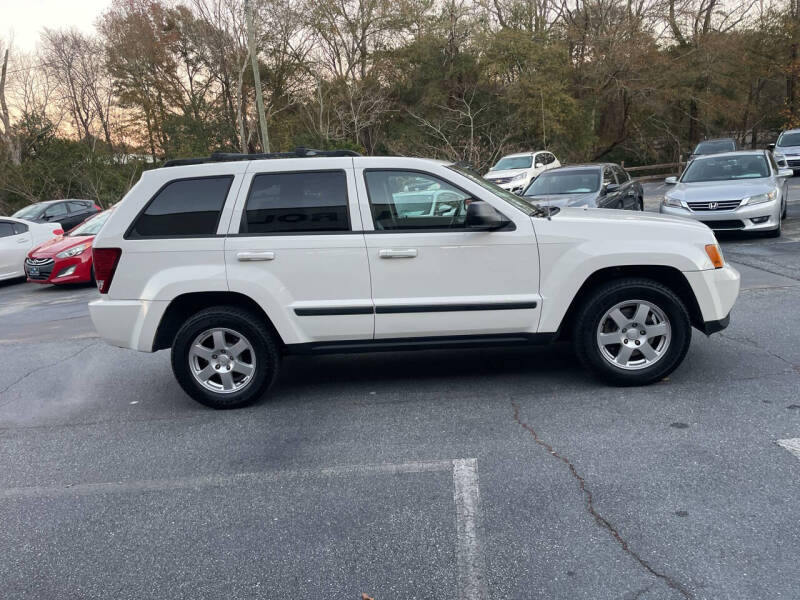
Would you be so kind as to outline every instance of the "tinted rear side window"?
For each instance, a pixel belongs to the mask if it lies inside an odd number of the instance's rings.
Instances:
[[[240,233],[258,234],[350,231],[346,175],[343,171],[321,171],[319,172],[279,173],[261,174],[254,176],[242,218]]]
[[[167,184],[154,196],[145,209],[139,216],[129,231],[127,238],[205,236],[215,234],[222,209],[232,181],[233,176],[212,177],[176,180]]]

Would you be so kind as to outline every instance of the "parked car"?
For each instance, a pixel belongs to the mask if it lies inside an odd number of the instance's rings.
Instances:
[[[211,159],[180,160],[144,173],[94,239],[94,267],[100,298],[90,303],[90,315],[101,337],[111,344],[149,352],[171,347],[172,369],[183,390],[200,402],[219,409],[241,406],[260,398],[276,378],[282,354],[420,349],[540,343],[571,336],[581,362],[600,378],[617,385],[640,385],[659,381],[681,363],[689,347],[692,325],[707,335],[725,328],[739,289],[739,273],[725,263],[711,229],[689,220],[631,212],[624,220],[611,212],[564,208],[557,212],[531,204],[467,171],[431,160],[401,157],[359,157],[350,151],[302,151],[264,156],[216,155]],[[457,207],[446,214],[400,211],[411,184],[417,189],[424,187],[452,193]]]
[[[62,236],[50,240],[36,247],[29,252],[25,260],[25,271],[28,281],[38,283],[63,284],[94,281],[92,253],[92,242],[114,209],[110,209],[95,215]]]
[[[39,224],[12,217],[0,217],[0,281],[25,276],[24,263],[26,255],[31,248],[55,236],[63,234],[63,229],[59,223],[51,223]]]
[[[781,133],[776,143],[768,146],[773,153],[776,161],[780,167],[792,169],[795,176],[800,172],[800,129],[795,129],[791,130],[787,130]]]
[[[691,218],[704,223],[714,230],[731,230],[763,232],[772,237],[780,237],[782,219],[786,217],[788,194],[788,179],[792,174],[792,170],[779,168],[772,154],[764,149],[720,154],[700,157],[689,163],[680,178],[668,177],[664,183],[675,186],[666,193],[660,207],[660,213]]]
[[[513,154],[505,156],[498,161],[483,177],[489,181],[513,193],[521,193],[535,177],[547,170],[559,167],[560,163],[553,153],[546,151],[537,151]]]
[[[521,195],[524,199],[543,206],[609,208],[643,211],[643,189],[640,183],[631,179],[628,173],[617,164],[597,164],[573,165],[550,170],[538,176]]]
[[[16,212],[12,216],[34,222],[44,223],[48,222],[59,222],[65,231],[72,229],[94,214],[103,210],[93,202],[88,200],[70,199],[39,202],[25,207]]]
[[[700,142],[697,145],[690,155],[688,160],[691,160],[699,156],[728,152],[737,151],[740,149],[737,141],[733,138],[716,138],[714,139],[707,139]]]

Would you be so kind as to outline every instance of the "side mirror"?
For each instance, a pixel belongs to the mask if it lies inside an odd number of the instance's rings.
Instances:
[[[540,168],[544,167],[544,164],[540,162],[536,162],[538,163],[535,163],[535,168]]]
[[[615,183],[610,183],[605,185],[605,189],[606,193],[613,193],[619,190],[621,186],[619,184]]]
[[[794,173],[793,169],[786,168],[782,168],[778,170],[778,177],[792,177]]]
[[[664,183],[668,185],[673,185],[677,184],[677,177],[675,176],[669,176],[671,177],[667,177],[664,179]]]
[[[479,200],[473,200],[467,207],[465,222],[465,228],[476,231],[489,231],[499,229],[506,225],[508,222],[495,208],[486,202]]]
[[[767,149],[774,152],[776,145],[775,143],[771,143],[767,144]]]

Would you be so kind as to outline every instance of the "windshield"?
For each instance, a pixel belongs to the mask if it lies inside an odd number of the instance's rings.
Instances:
[[[528,215],[539,215],[544,216],[549,213],[538,207],[523,201],[516,195],[474,174],[470,171],[451,164],[448,168],[457,172],[495,195]]]
[[[100,230],[109,217],[111,210],[107,210],[89,219],[74,229],[70,231],[67,235],[72,237],[77,236],[85,236],[96,235]]]
[[[34,204],[23,208],[13,214],[12,217],[23,219],[30,219],[35,217],[41,210],[42,206],[39,204]]]
[[[711,154],[732,151],[736,149],[733,140],[714,140],[712,141],[705,141],[698,144],[694,151],[694,154]]]
[[[601,178],[599,169],[582,169],[580,170],[556,171],[546,172],[534,180],[524,193],[525,196],[532,196],[566,194],[587,193],[599,191]]]
[[[689,163],[680,180],[684,183],[711,181],[721,181],[768,177],[771,173],[764,155],[758,154],[744,155],[713,157],[695,160]]]
[[[795,132],[786,132],[781,135],[778,140],[776,145],[780,147],[796,146],[800,146],[800,131]]]
[[[505,157],[499,160],[490,170],[492,171],[517,169],[530,168],[532,164],[532,156],[511,156],[509,157]]]

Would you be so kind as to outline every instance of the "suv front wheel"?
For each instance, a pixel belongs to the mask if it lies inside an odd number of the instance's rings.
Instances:
[[[681,363],[687,353],[691,338],[691,325],[687,311],[680,299],[667,287],[655,281],[643,279],[620,279],[604,284],[591,292],[578,312],[573,333],[573,341],[576,353],[583,364],[598,377],[612,384],[624,386],[651,384],[667,376]]]
[[[239,408],[258,400],[273,383],[278,372],[280,357],[273,335],[265,328],[258,325],[260,318],[248,311],[234,306],[217,306],[200,311],[189,318],[178,331],[172,347],[171,359],[173,371],[179,383],[186,393],[202,404],[217,409]]]

